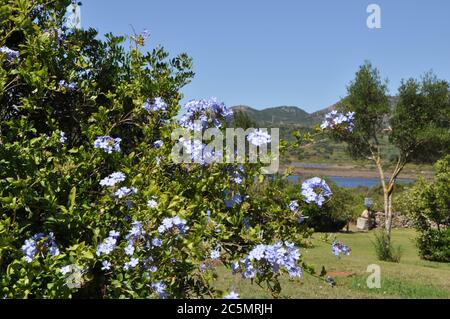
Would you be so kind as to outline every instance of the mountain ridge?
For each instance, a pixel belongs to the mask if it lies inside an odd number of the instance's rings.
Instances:
[[[336,109],[337,105],[343,100],[340,101],[320,110],[310,113],[297,106],[288,106],[286,105],[270,107],[262,109],[256,109],[247,105],[238,105],[231,107],[234,111],[241,111],[247,114],[251,120],[255,121],[260,125],[266,125],[271,126],[275,125],[280,126],[298,126],[313,127],[316,125],[321,123],[326,113]],[[389,96],[389,102],[393,108],[398,100],[398,96]]]
[[[295,125],[312,127],[321,122],[323,115],[336,107],[336,103],[326,108],[310,113],[297,106],[289,106],[285,105],[270,107],[259,110],[247,105],[238,105],[231,107],[234,111],[240,111],[246,113],[249,117],[251,119],[262,125]]]

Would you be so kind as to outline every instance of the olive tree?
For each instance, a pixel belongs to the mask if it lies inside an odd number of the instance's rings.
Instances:
[[[397,99],[388,96],[387,82],[381,79],[379,71],[367,61],[359,69],[354,80],[348,86],[348,96],[340,102],[334,114],[328,115],[328,124],[321,127],[326,128],[333,128],[329,132],[334,138],[347,143],[347,151],[354,159],[366,159],[375,163],[384,194],[385,232],[386,246],[390,244],[393,211],[392,200],[397,179],[406,164],[414,161],[427,162],[432,162],[449,151],[450,139],[450,106],[449,83],[438,79],[431,73],[425,74],[420,81],[413,79],[403,80],[400,86]],[[389,167],[388,149],[391,143],[395,146],[395,167]]]

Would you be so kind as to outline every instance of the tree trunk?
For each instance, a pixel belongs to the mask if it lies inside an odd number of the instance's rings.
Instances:
[[[392,208],[392,202],[393,192],[389,190],[385,194],[385,232],[387,245],[391,244],[390,243],[392,226],[393,213]]]

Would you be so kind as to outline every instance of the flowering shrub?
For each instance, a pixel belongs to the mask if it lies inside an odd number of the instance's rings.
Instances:
[[[223,104],[213,100],[192,101],[186,105],[187,113],[179,123],[175,118],[179,111],[180,89],[192,78],[191,61],[184,53],[170,60],[162,47],[142,54],[143,36],[130,37],[132,48],[126,52],[121,45],[126,38],[107,35],[105,41],[97,40],[95,30],[68,30],[63,27],[65,10],[71,0],[59,0],[51,2],[23,0],[20,6],[12,1],[1,8],[8,13],[0,22],[0,98],[2,105],[0,116],[0,295],[7,298],[61,298],[78,297],[113,298],[146,298],[219,297],[225,295],[212,286],[215,273],[213,259],[231,269],[254,277],[258,284],[266,284],[275,296],[280,293],[279,276],[283,273],[300,278],[302,261],[298,248],[311,233],[288,208],[291,199],[278,188],[267,187],[255,197],[252,190],[263,182],[259,164],[188,163],[176,164],[171,161],[171,133],[181,125],[193,131],[210,127],[224,128],[231,113]],[[255,132],[253,140],[256,144],[271,141],[266,135]],[[324,189],[324,193],[309,201],[313,205],[323,203],[322,197],[332,196]],[[226,298],[235,298],[239,294],[232,290]],[[193,125],[199,118],[201,127]],[[205,153],[202,145],[200,155]],[[303,199],[299,192],[297,200]]]

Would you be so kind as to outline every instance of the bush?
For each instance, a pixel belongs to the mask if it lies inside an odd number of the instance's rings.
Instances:
[[[396,262],[400,262],[402,252],[401,251],[401,246],[395,247],[393,244],[386,236],[385,231],[379,231],[375,233],[375,240],[373,243],[377,257],[380,261]]]
[[[407,212],[413,221],[416,229],[419,233],[417,240],[417,244],[421,258],[429,260],[445,262],[450,262],[450,159],[450,154],[435,164],[435,180],[429,183],[421,179],[407,192],[402,196],[401,203],[402,209]]]
[[[417,239],[417,245],[419,249],[420,254],[423,259],[441,262],[450,262],[450,228],[445,230],[430,229],[426,231],[423,231]]]
[[[0,296],[7,298],[156,298],[221,297],[223,293],[214,289],[212,283],[216,276],[214,266],[219,262],[236,272],[244,273],[258,284],[266,284],[275,296],[280,290],[278,265],[271,266],[264,260],[259,260],[260,273],[240,262],[258,245],[289,241],[299,246],[310,233],[287,208],[290,199],[282,190],[269,186],[263,190],[264,197],[253,197],[249,191],[253,186],[263,184],[259,164],[176,164],[171,160],[172,140],[171,133],[181,125],[175,118],[180,109],[181,88],[192,79],[191,60],[184,54],[171,58],[161,46],[143,54],[144,33],[129,38],[106,35],[105,41],[97,39],[95,30],[69,30],[63,27],[65,11],[71,0],[22,0],[3,2],[0,13],[0,179]],[[284,272],[298,277],[297,267],[303,263],[290,243],[286,253]],[[208,116],[223,109],[223,105],[216,104],[208,110]],[[207,118],[208,125],[219,125],[219,117]],[[131,43],[129,51],[124,49],[127,38]]]
[[[328,179],[327,183],[330,187],[333,193],[332,199],[326,203],[320,210],[318,207],[312,206],[305,207],[305,215],[310,217],[306,220],[307,226],[314,228],[315,231],[322,232],[336,232],[342,230],[350,221],[354,221],[361,214],[364,209],[363,204],[363,195],[355,192],[353,190],[339,187]]]

